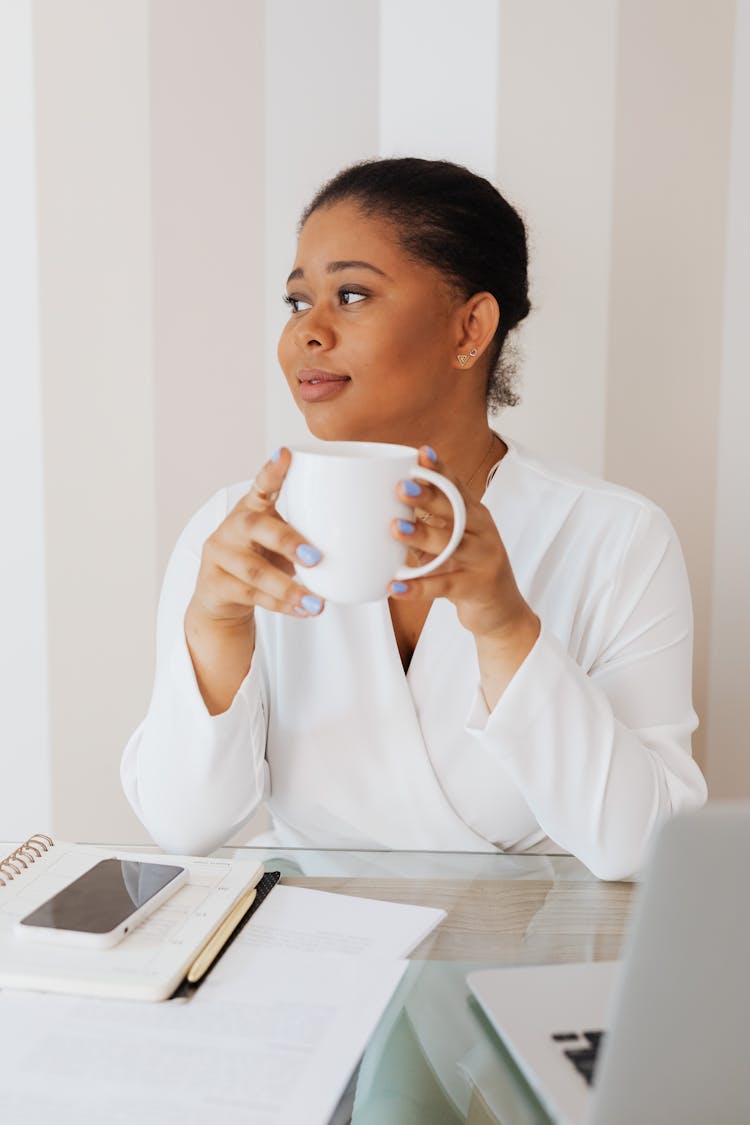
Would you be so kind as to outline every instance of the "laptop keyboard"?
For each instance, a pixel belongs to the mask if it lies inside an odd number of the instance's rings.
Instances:
[[[589,1085],[593,1084],[594,1073],[599,1048],[604,1036],[604,1032],[598,1031],[571,1032],[573,1031],[553,1033],[551,1038],[562,1047],[564,1055],[568,1058]]]

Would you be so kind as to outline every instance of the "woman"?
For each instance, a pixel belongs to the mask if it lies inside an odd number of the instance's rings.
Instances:
[[[148,715],[125,749],[122,778],[129,800],[157,842],[173,852],[206,852],[224,843],[265,799],[273,818],[276,842],[311,846],[570,851],[602,878],[627,877],[640,867],[650,835],[662,818],[705,801],[705,784],[689,750],[697,720],[691,705],[692,620],[689,590],[679,544],[664,514],[642,497],[533,455],[489,429],[487,411],[516,402],[502,354],[507,335],[528,313],[526,236],[521,218],[488,182],[450,163],[398,159],[367,162],[344,171],[321,190],[304,214],[286,298],[290,313],[277,353],[293,397],[317,438],[391,442],[419,447],[420,463],[450,475],[466,498],[467,522],[461,545],[448,563],[426,578],[391,585],[381,603],[329,607],[292,578],[294,559],[314,568],[320,554],[284,521],[282,485],[292,454],[282,447],[248,484],[222,490],[189,523],[170,560],[160,604],[156,684]],[[406,481],[399,498],[417,509],[415,521],[394,521],[392,533],[410,547],[413,562],[441,551],[450,532],[447,503],[435,489]]]

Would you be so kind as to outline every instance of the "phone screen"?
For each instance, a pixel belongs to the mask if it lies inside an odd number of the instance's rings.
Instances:
[[[22,919],[22,925],[99,934],[109,933],[166,886],[185,869],[179,866],[109,858],[99,862],[88,871]]]

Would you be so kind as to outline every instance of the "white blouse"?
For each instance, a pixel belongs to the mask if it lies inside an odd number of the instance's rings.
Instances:
[[[212,718],[202,701],[184,636],[183,617],[195,586],[203,543],[249,487],[247,481],[221,491],[194,516],[177,542],[165,576],[158,616],[156,677],[150,709],[123,752],[122,779],[128,799],[156,842],[171,852],[202,855],[221,845],[266,801],[276,844],[320,847],[520,851],[553,845],[577,855],[600,878],[624,878],[640,868],[650,836],[663,818],[706,801],[705,781],[691,756],[690,738],[698,722],[691,702],[692,610],[684,560],[674,531],[661,509],[635,493],[547,461],[506,439],[508,450],[482,499],[497,523],[521,592],[543,623],[540,637],[491,713],[483,700],[474,637],[460,625],[452,602],[435,600],[405,675],[385,600],[360,606],[327,605],[318,618],[298,619],[257,609],[256,648],[251,668],[228,711]]]

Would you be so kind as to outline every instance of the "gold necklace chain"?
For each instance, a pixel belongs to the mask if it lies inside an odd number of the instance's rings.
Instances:
[[[487,459],[494,445],[497,436],[493,430],[490,444],[484,454],[481,460],[463,487],[467,491],[473,480],[481,468],[483,464]],[[429,525],[430,519],[429,513],[423,511],[416,507],[415,512],[416,519]]]
[[[495,443],[496,435],[493,430],[491,437],[490,444],[484,453],[482,458],[469,478],[464,484],[464,488],[468,491],[469,487],[484,463],[487,459]]]

